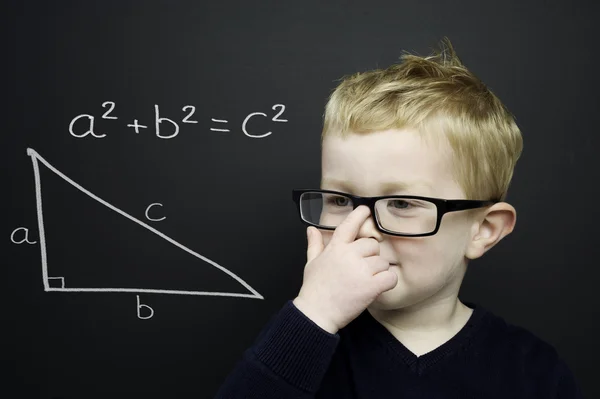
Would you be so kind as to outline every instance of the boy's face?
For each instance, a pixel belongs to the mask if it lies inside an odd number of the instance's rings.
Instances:
[[[325,137],[322,149],[322,174],[321,189],[334,190],[362,196],[400,195],[405,194],[451,199],[464,199],[465,195],[460,186],[454,181],[451,169],[452,154],[448,145],[441,150],[424,142],[414,131],[402,129],[376,132],[363,135],[354,134],[345,139],[337,137]],[[380,256],[397,266],[390,267],[398,276],[398,283],[394,288],[383,293],[371,304],[370,308],[386,310],[402,308],[422,302],[432,304],[445,299],[455,299],[464,275],[467,260],[465,254],[472,237],[478,230],[479,224],[471,218],[468,211],[446,213],[442,218],[439,230],[435,235],[422,237],[406,237],[392,236],[379,232],[371,216],[360,227],[357,238],[372,237],[380,242]],[[412,185],[406,191],[382,191],[381,185],[388,182],[399,182]],[[330,242],[333,231],[321,230],[325,246]],[[348,182],[341,185],[333,180]]]

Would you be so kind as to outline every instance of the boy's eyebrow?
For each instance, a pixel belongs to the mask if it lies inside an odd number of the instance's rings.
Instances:
[[[385,193],[399,191],[407,191],[414,188],[419,186],[426,187],[432,190],[433,188],[428,182],[424,181],[414,181],[409,183],[407,182],[394,181],[392,182],[384,182],[380,184],[381,190]],[[321,185],[328,185],[340,187],[343,191],[356,191],[350,182],[343,180],[339,180],[330,178],[326,178],[321,180]]]

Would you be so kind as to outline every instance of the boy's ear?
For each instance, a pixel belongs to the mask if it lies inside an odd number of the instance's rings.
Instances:
[[[505,202],[499,202],[486,209],[476,217],[473,223],[471,233],[471,240],[468,245],[465,256],[470,259],[475,259],[480,257],[507,235],[512,232],[516,223],[516,211],[513,206]]]

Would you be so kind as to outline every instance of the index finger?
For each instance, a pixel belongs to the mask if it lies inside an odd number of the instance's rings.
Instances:
[[[349,214],[334,231],[332,237],[332,241],[338,241],[348,243],[354,242],[358,233],[361,224],[371,215],[370,209],[364,205],[360,205]]]

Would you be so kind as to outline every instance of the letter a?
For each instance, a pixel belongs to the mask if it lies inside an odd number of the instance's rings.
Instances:
[[[90,134],[96,138],[102,138],[106,136],[106,134],[98,134],[94,133],[94,116],[87,114],[81,114],[76,117],[70,122],[69,127],[69,131],[71,135],[77,138],[82,138]],[[85,133],[81,134],[76,134],[73,130],[75,123],[81,118],[87,118],[89,122],[88,129]]]
[[[34,244],[37,242],[35,241],[31,242],[28,240],[29,236],[29,231],[27,228],[23,227],[19,227],[12,232],[11,237],[11,241],[16,244],[21,244],[25,242],[29,244]],[[24,238],[22,240],[18,241],[15,240],[15,235],[19,230],[23,230],[25,234]]]

